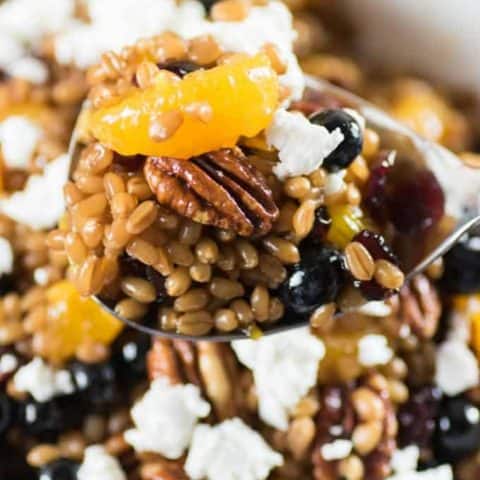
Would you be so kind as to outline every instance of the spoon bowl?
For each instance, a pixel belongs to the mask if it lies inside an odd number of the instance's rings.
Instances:
[[[426,247],[425,234],[421,233],[414,238],[410,237],[403,242],[405,248],[400,250],[400,262],[407,282],[417,274],[425,270],[431,263],[451,249],[461,237],[480,222],[479,194],[480,190],[480,171],[468,167],[455,155],[443,147],[423,138],[367,101],[345,90],[318,79],[306,77],[307,85],[306,98],[313,99],[326,96],[343,107],[357,110],[365,119],[366,125],[377,131],[381,137],[382,148],[397,151],[396,163],[414,175],[418,169],[428,169],[433,173],[444,192],[445,200],[445,212],[450,221],[447,227],[443,226],[432,244],[431,237]],[[148,315],[139,322],[120,317],[114,310],[113,305],[98,296],[93,296],[94,300],[109,313],[131,327],[150,335],[183,340],[224,342],[251,337],[250,332],[216,333],[201,336],[190,336],[162,330],[156,328],[154,315]],[[262,325],[262,334],[268,335],[308,325],[308,320],[292,320],[284,319],[272,325]],[[69,148],[70,162],[70,174],[72,174],[78,161],[82,146],[79,137],[78,124],[74,129]]]

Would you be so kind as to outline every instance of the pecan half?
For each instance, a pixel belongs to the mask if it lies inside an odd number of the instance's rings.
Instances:
[[[220,150],[187,160],[164,157],[151,157],[147,159],[144,169],[145,176],[159,203],[169,207],[181,215],[203,224],[212,225],[224,229],[231,229],[243,236],[267,233],[278,216],[278,208],[273,199],[273,194],[262,174],[248,162],[247,157],[237,148]]]
[[[399,295],[400,299],[399,311],[400,321],[409,325],[414,333],[419,337],[425,339],[431,338],[436,332],[441,313],[441,305],[436,291],[427,277],[423,275],[418,275],[407,285],[402,288]]]
[[[165,339],[157,338],[154,341],[150,350],[147,355],[147,368],[149,379],[152,381],[159,377],[165,377],[173,384],[177,384],[182,383],[182,379],[176,355],[171,342]]]
[[[140,470],[140,476],[142,480],[187,480],[188,478],[184,471],[180,462],[164,460],[165,459],[159,459],[159,460],[143,464]]]

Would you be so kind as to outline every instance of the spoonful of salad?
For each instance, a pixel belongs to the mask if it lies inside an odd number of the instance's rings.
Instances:
[[[65,189],[68,210],[66,223],[59,232],[71,265],[70,276],[83,296],[92,296],[110,313],[130,325],[152,335],[219,341],[269,334],[324,320],[396,294],[405,282],[440,256],[479,220],[478,197],[480,175],[443,148],[425,140],[360,98],[329,84],[308,77],[304,97],[286,107],[273,63],[267,54],[233,54],[203,69],[186,59],[161,68],[149,61],[138,62],[133,78],[129,69],[112,84],[112,79],[97,85],[80,115],[71,141],[71,178]]]

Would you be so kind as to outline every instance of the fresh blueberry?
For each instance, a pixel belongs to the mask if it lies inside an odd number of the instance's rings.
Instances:
[[[8,396],[0,392],[0,436],[2,436],[8,429],[11,425],[13,421],[14,417],[14,406],[12,402]]]
[[[198,64],[188,61],[184,60],[182,61],[176,61],[165,64],[160,65],[160,68],[167,70],[183,78],[184,76],[201,68]]]
[[[472,237],[457,244],[444,258],[444,274],[441,283],[444,288],[451,293],[471,293],[480,292],[480,237]]]
[[[338,251],[326,247],[312,246],[306,246],[301,253],[301,261],[290,269],[289,277],[280,288],[280,293],[287,308],[295,314],[306,315],[310,314],[318,307],[324,304],[332,302],[337,296],[343,284],[344,278],[344,270],[342,258]]]
[[[445,398],[441,406],[439,414],[437,418],[434,445],[436,458],[448,462],[456,461],[477,450],[480,444],[480,409],[462,396],[450,398]]]
[[[126,331],[117,339],[112,347],[114,353],[113,355],[115,368],[120,381],[124,385],[128,387],[145,378],[146,372],[146,355],[151,345],[151,338],[147,335],[140,332]]]
[[[329,171],[334,172],[348,167],[361,152],[363,144],[363,136],[361,127],[352,115],[341,109],[336,109],[332,110],[325,110],[312,114],[309,118],[310,122],[314,124],[324,126],[330,133],[339,128],[345,139],[341,143],[323,162],[323,167]]]
[[[119,400],[119,391],[117,383],[117,377],[115,369],[112,363],[106,362],[95,364],[88,364],[77,361],[71,364],[70,369],[77,389],[86,405],[90,408],[97,411],[101,411],[108,408]]]
[[[69,459],[61,458],[49,463],[41,468],[39,472],[39,480],[77,480],[77,472],[79,467],[78,463]]]
[[[60,432],[80,425],[82,414],[82,410],[79,406],[72,410],[72,404],[77,400],[72,396],[66,396],[53,399],[47,402],[38,402],[31,400],[21,403],[18,409],[18,419],[21,426],[30,434],[38,436],[45,436],[54,435]]]

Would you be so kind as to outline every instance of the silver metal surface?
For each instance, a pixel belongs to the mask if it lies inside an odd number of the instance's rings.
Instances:
[[[366,120],[367,126],[371,126],[380,133],[382,148],[397,150],[403,158],[420,166],[427,167],[433,172],[443,189],[446,200],[446,213],[457,220],[457,224],[444,240],[430,251],[423,253],[422,258],[406,271],[406,281],[425,270],[432,262],[450,250],[466,232],[480,224],[480,210],[479,206],[480,188],[480,170],[474,170],[465,166],[461,160],[448,150],[421,137],[405,126],[371,104],[347,91],[311,77],[307,77],[307,87],[311,92],[324,93],[337,98],[343,103],[359,111]],[[214,334],[195,337],[159,330],[121,317],[98,297],[94,297],[95,301],[112,315],[131,327],[153,336],[196,341],[205,340],[216,342],[224,342],[248,338],[248,332],[237,332],[229,334]],[[262,326],[263,335],[268,335],[308,325],[308,320],[292,323],[281,323],[267,327]],[[70,173],[72,173],[79,158],[81,147],[78,142],[76,129],[74,130],[68,151],[71,158]]]

